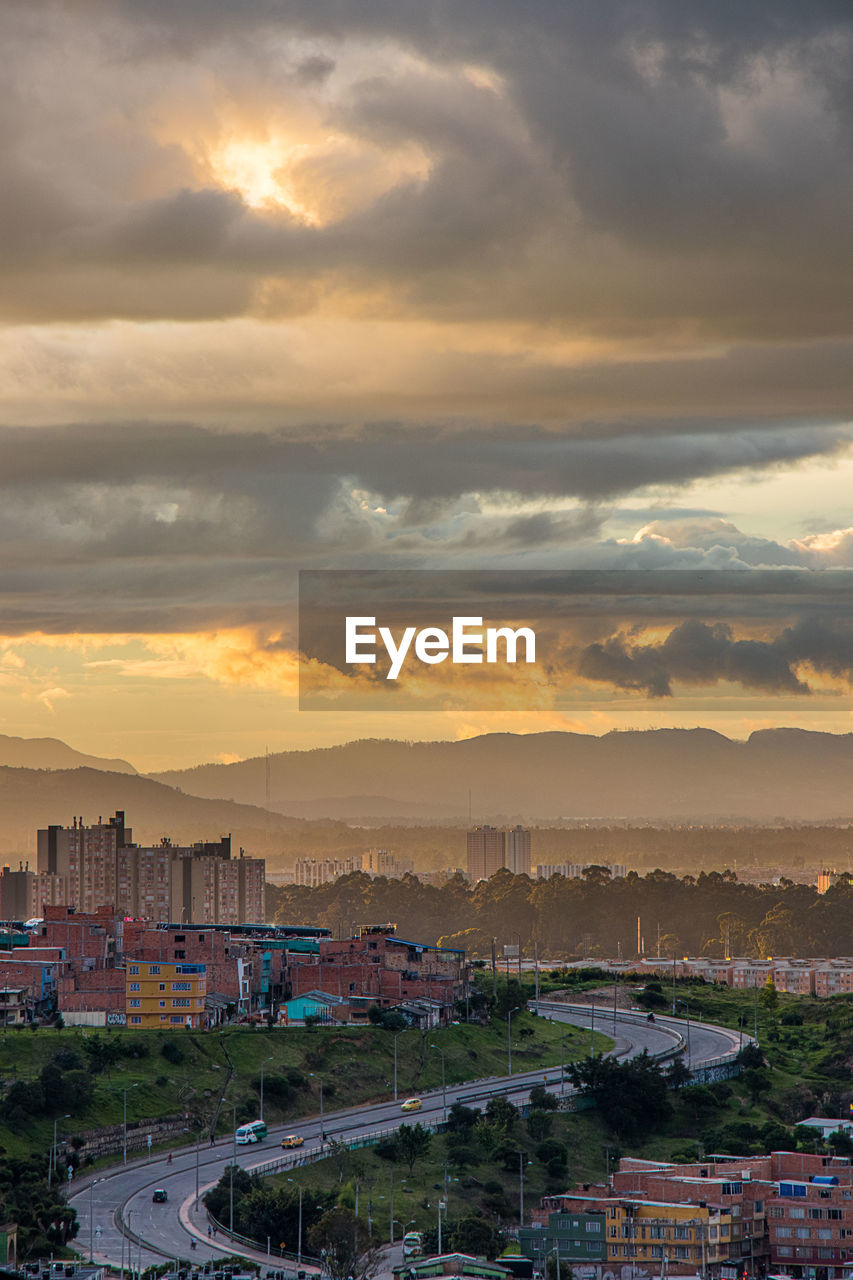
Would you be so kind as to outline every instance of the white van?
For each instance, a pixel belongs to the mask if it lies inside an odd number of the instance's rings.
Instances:
[[[237,1145],[246,1145],[256,1143],[261,1141],[267,1137],[268,1129],[263,1121],[258,1120],[244,1125],[237,1128],[235,1136]]]

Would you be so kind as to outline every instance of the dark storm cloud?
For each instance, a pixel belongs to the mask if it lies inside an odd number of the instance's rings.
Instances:
[[[808,682],[797,675],[798,664],[808,664],[816,670],[850,682],[853,671],[853,628],[848,620],[804,618],[769,640],[738,638],[731,625],[721,622],[711,625],[695,619],[688,620],[673,629],[661,644],[632,643],[623,633],[590,645],[582,651],[575,667],[581,678],[657,697],[672,696],[674,683],[696,687],[725,681],[766,693],[808,694],[811,690]]]
[[[4,291],[9,314],[69,312],[69,291],[84,315],[167,315],[178,303],[155,271],[146,308],[141,289],[128,288],[120,273],[206,264],[212,274],[335,281],[337,286],[392,289],[395,305],[421,314],[539,319],[591,331],[703,331],[735,339],[839,335],[850,333],[848,230],[853,212],[850,146],[853,15],[848,4],[629,0],[596,5],[545,0],[527,4],[478,0],[455,8],[425,0],[414,3],[233,3],[106,0],[77,5],[54,0],[37,26],[27,5],[5,6],[8,92],[4,189],[12,193],[12,222],[2,248],[17,272],[28,244],[31,271],[49,271],[55,290],[30,290],[14,273]],[[422,147],[431,170],[318,227],[297,226],[287,212],[254,211],[195,177],[178,141],[160,142],[149,131],[169,110],[156,102],[161,72],[172,86],[195,86],[200,69],[232,100],[275,99],[283,84],[326,95],[318,109],[324,125],[364,142]],[[249,307],[247,292],[207,285],[213,314]],[[87,288],[86,276],[106,263],[117,273],[111,313],[108,290]],[[50,85],[52,44],[64,44],[66,82]],[[98,75],[108,71],[114,111],[100,115]],[[162,190],[153,199],[139,192],[153,171]],[[420,60],[401,69],[399,50]]]
[[[264,501],[275,502],[279,485],[302,486],[308,476],[321,488],[309,496],[315,507],[322,507],[339,481],[347,480],[383,499],[444,500],[475,492],[540,497],[573,497],[591,501],[608,499],[654,483],[665,483],[792,463],[837,452],[850,445],[850,430],[840,427],[763,429],[759,426],[718,435],[694,422],[692,431],[648,434],[637,425],[601,424],[568,435],[538,427],[495,427],[487,431],[425,424],[412,431],[401,424],[375,424],[347,430],[320,427],[278,432],[207,431],[187,424],[84,425],[50,428],[0,428],[0,448],[5,459],[0,484],[8,487],[80,484],[120,485],[146,480],[167,481],[230,494],[255,493]]]

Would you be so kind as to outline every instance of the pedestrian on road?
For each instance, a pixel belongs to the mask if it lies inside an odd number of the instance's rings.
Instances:
[[[209,1239],[212,1235],[212,1229],[210,1225],[208,1225],[207,1232]]]
[[[213,1225],[212,1230],[213,1237],[215,1240],[217,1232],[217,1229],[215,1225]]]
[[[215,1145],[215,1135],[211,1133],[210,1140],[210,1144],[211,1146]]]

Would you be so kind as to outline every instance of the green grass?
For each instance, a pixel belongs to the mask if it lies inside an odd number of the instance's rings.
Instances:
[[[123,1091],[126,1087],[128,1123],[188,1113],[191,1130],[209,1126],[229,1077],[229,1059],[235,1071],[226,1089],[229,1102],[236,1101],[238,1121],[258,1117],[258,1081],[262,1064],[267,1078],[298,1068],[306,1079],[282,1107],[266,1088],[263,1113],[270,1124],[282,1122],[319,1111],[319,1079],[323,1079],[325,1108],[329,1111],[387,1098],[393,1085],[393,1034],[373,1027],[266,1029],[233,1028],[217,1033],[67,1029],[10,1030],[0,1037],[0,1076],[7,1086],[15,1079],[33,1079],[60,1048],[76,1048],[82,1056],[86,1037],[97,1034],[112,1040],[147,1043],[148,1057],[124,1060],[97,1078],[95,1098],[85,1112],[59,1121],[60,1132],[66,1136],[123,1123]],[[441,1087],[441,1057],[429,1044],[438,1043],[445,1052],[447,1084],[506,1073],[507,1024],[498,1021],[486,1026],[460,1024],[427,1033],[405,1031],[398,1038],[398,1089],[401,1095]],[[560,1065],[563,1037],[567,1062],[588,1051],[590,1034],[526,1014],[513,1018],[513,1071]],[[33,1120],[17,1133],[0,1122],[0,1155],[21,1156],[48,1149],[53,1135],[53,1117]],[[171,1064],[160,1053],[167,1039],[177,1044],[185,1056],[179,1064]],[[230,1132],[233,1114],[229,1105],[220,1111],[219,1132]],[[613,1043],[605,1036],[595,1038],[600,1051]]]
[[[398,1240],[405,1230],[426,1230],[437,1225],[437,1201],[444,1196],[446,1145],[444,1135],[434,1135],[427,1158],[416,1163],[410,1176],[407,1165],[381,1159],[371,1147],[348,1153],[341,1170],[332,1158],[269,1179],[266,1184],[288,1186],[288,1178],[314,1192],[337,1191],[341,1202],[354,1209],[356,1178],[359,1183],[359,1217],[366,1223],[370,1211],[376,1235],[386,1242],[389,1238],[391,1176],[393,1172],[395,1235]],[[447,1165],[447,1211],[442,1218],[449,1221],[480,1212],[496,1225],[519,1220],[519,1176],[517,1164],[512,1171],[493,1165],[483,1152],[482,1157],[463,1170]],[[566,1144],[569,1151],[569,1179],[591,1180],[603,1173],[606,1159],[600,1123],[589,1112],[555,1114],[553,1136]],[[531,1209],[548,1190],[564,1191],[568,1183],[551,1178],[535,1154],[536,1143],[532,1141],[522,1119],[507,1138],[510,1143],[524,1153],[524,1196],[527,1221]],[[494,1179],[505,1188],[502,1198],[486,1192],[484,1184]]]

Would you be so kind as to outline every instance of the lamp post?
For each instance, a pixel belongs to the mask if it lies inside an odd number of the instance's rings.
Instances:
[[[560,1267],[559,1244],[546,1252],[545,1259],[545,1274],[546,1280],[548,1280],[547,1273],[547,1265],[548,1259],[553,1253],[556,1257],[556,1280],[561,1280],[560,1273]]]
[[[397,1069],[398,1065],[397,1050],[397,1040],[401,1032],[397,1032],[393,1034],[393,1098],[395,1102],[398,1100],[398,1076]]]
[[[684,1005],[686,1010],[687,1028],[687,1065],[689,1070],[691,1063],[691,1050],[690,1027],[689,1002],[686,1000],[680,999],[676,1002],[680,1005]]]
[[[309,1077],[316,1078],[319,1086],[320,1110],[320,1134],[321,1142],[325,1142],[324,1113],[323,1088],[323,1082],[322,1077],[313,1072],[309,1072]]]
[[[594,996],[591,999],[591,1013],[590,1036],[590,1057],[594,1057],[594,1045],[595,1009],[595,1001]]]
[[[298,1187],[298,1236],[297,1259],[297,1265],[301,1265],[302,1235],[302,1220],[303,1188],[300,1184]],[[287,1181],[292,1184],[296,1183],[294,1179],[288,1177]]]
[[[447,1122],[447,1104],[446,1087],[445,1064],[445,1051],[438,1046],[431,1043],[430,1047],[440,1053],[442,1062],[442,1082],[443,1104],[443,1118],[445,1125]]]
[[[53,1141],[50,1154],[48,1184],[51,1185],[53,1177],[57,1171],[57,1134],[58,1118],[54,1120],[53,1135]],[[70,1118],[70,1114],[67,1114],[61,1118],[66,1119]]]
[[[233,1235],[234,1223],[234,1203],[233,1184],[234,1170],[237,1158],[236,1145],[236,1103],[231,1103],[233,1116],[233,1141],[232,1161],[230,1166],[229,1207],[229,1230]]]
[[[127,1164],[127,1097],[128,1089],[138,1087],[136,1082],[131,1085],[123,1088],[123,1163]]]
[[[93,1194],[94,1186],[104,1179],[96,1177],[90,1185],[89,1210],[90,1208],[90,1242],[89,1261],[91,1266],[94,1262],[94,1217]]]
[[[514,1013],[519,1011],[519,1007],[516,1007],[508,1012],[508,1075],[512,1075],[512,1054],[511,1033],[512,1017]]]
[[[561,1083],[560,1094],[561,1098],[565,1098],[565,1045],[566,1035],[564,1034],[561,1038]]]
[[[263,1109],[264,1101],[264,1076],[265,1062],[262,1062],[260,1069],[260,1093],[259,1118],[263,1123],[264,1115]],[[271,1055],[264,1061],[273,1061],[272,1055]]]
[[[524,1175],[525,1153],[519,1149],[519,1206],[520,1216],[519,1223],[520,1227],[524,1225]]]

